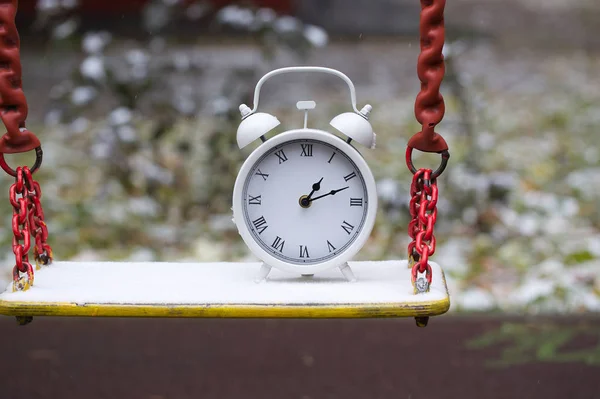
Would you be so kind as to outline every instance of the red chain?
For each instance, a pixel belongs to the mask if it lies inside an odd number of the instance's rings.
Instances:
[[[13,210],[12,226],[13,234],[13,250],[16,262],[13,271],[14,290],[26,290],[34,283],[34,270],[29,261],[29,252],[31,245],[31,237],[34,237],[34,256],[37,266],[50,264],[52,260],[52,248],[47,244],[48,232],[41,203],[41,188],[31,175],[40,167],[42,160],[42,151],[39,139],[25,127],[28,110],[27,101],[22,89],[20,50],[20,40],[15,22],[18,5],[18,0],[0,0],[0,117],[7,130],[0,140],[0,167],[16,179],[9,192],[9,197]],[[15,172],[6,162],[4,155],[8,153],[23,153],[35,149],[36,161],[31,170],[27,167],[18,167]]]
[[[10,188],[10,202],[13,207],[12,227],[13,231],[13,250],[16,262],[13,272],[14,290],[26,290],[33,284],[34,273],[28,257],[32,235],[35,241],[34,256],[37,265],[49,265],[52,261],[52,250],[47,242],[48,232],[41,204],[41,190],[39,184],[32,178],[31,171],[26,167],[18,167],[16,181]]]
[[[17,170],[17,175],[16,182],[10,187],[10,201],[13,208],[12,228],[14,236],[13,239],[13,251],[15,255],[16,264],[13,271],[14,290],[26,290],[33,282],[34,278],[32,265],[29,262],[28,255],[30,247],[30,236],[28,212],[29,199],[27,194],[28,190],[24,181],[23,170],[20,166]],[[21,274],[26,274],[27,279],[21,276]],[[23,244],[19,243],[23,239]],[[19,194],[20,198],[16,198]]]
[[[412,240],[408,247],[408,252],[410,263],[412,266],[412,282],[417,292],[427,292],[432,280],[432,270],[429,264],[429,257],[435,253],[436,242],[434,234],[434,227],[437,217],[438,188],[436,182],[430,178],[433,173],[431,169],[420,169],[413,177],[410,191],[411,199],[409,207],[410,209],[411,221],[408,227],[408,233]],[[425,273],[425,280],[418,281],[418,273]]]
[[[34,134],[25,128],[25,122],[28,112],[27,102],[22,89],[20,53],[20,41],[15,22],[18,0],[0,0],[0,106],[1,110],[0,117],[7,129],[7,133],[0,139],[0,154],[26,152],[40,147],[40,141]]]
[[[445,73],[444,59],[442,52],[445,38],[444,17],[445,0],[421,0],[420,38],[421,52],[418,61],[418,75],[421,82],[421,90],[415,101],[415,116],[423,128],[409,140],[406,155],[406,162],[410,171],[414,174],[410,190],[411,200],[409,205],[411,218],[408,228],[408,233],[412,240],[408,247],[409,264],[411,268],[411,279],[416,293],[428,292],[432,280],[432,270],[428,260],[435,252],[436,243],[434,232],[437,215],[438,187],[435,180],[445,169],[449,156],[447,142],[433,130],[443,118],[445,110],[444,100],[439,90]],[[425,152],[436,152],[442,154],[442,163],[435,172],[431,169],[415,169],[412,160],[413,148]],[[426,274],[423,278],[418,275]]]

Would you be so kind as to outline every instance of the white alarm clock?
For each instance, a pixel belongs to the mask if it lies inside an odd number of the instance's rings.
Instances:
[[[373,149],[376,137],[367,118],[372,106],[366,105],[360,112],[356,106],[355,87],[347,76],[336,70],[319,67],[289,67],[272,71],[259,80],[255,89],[253,110],[243,104],[239,107],[243,118],[237,132],[237,142],[241,149],[259,138],[264,142],[248,156],[238,173],[233,192],[233,209],[234,221],[242,238],[253,254],[264,262],[258,280],[265,279],[272,267],[306,276],[338,266],[349,281],[355,277],[346,262],[356,255],[369,238],[375,221],[377,206],[376,184],[372,172],[363,157],[350,143],[354,141]],[[304,127],[281,133],[267,140],[264,135],[280,124],[277,117],[257,111],[261,87],[268,78],[289,72],[321,72],[339,76],[349,85],[353,111],[336,116],[330,124],[346,137],[345,141],[329,131],[307,128],[307,113],[317,105],[312,101],[298,101],[297,108],[305,112]]]

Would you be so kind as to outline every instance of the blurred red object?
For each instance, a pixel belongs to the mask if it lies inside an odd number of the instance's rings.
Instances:
[[[80,0],[80,8],[83,13],[100,13],[106,15],[117,15],[127,13],[132,13],[140,11],[149,0],[132,0],[118,1],[96,0]],[[253,3],[259,7],[269,7],[280,13],[290,13],[292,10],[292,0],[254,0]],[[35,7],[38,0],[20,0],[19,5],[19,14],[31,15],[35,13]],[[226,0],[208,0],[217,7],[222,7],[231,4],[239,3],[238,1]]]

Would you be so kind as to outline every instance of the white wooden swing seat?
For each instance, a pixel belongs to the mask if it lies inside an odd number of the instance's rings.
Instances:
[[[311,277],[294,275],[273,270],[266,281],[257,284],[255,279],[261,263],[191,263],[149,262],[130,263],[118,262],[57,262],[36,272],[34,285],[25,292],[12,292],[12,284],[0,297],[0,314],[29,320],[34,316],[89,316],[144,317],[243,318],[347,318],[408,317],[423,318],[443,314],[449,309],[450,303],[444,273],[438,264],[430,262],[433,271],[430,292],[418,294],[414,293],[407,261],[349,262],[358,281],[349,283],[337,268]]]

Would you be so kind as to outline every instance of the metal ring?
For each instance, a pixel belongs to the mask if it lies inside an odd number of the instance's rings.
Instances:
[[[36,159],[34,164],[30,171],[32,175],[34,173],[38,170],[42,163],[43,157],[43,152],[41,146],[35,148],[36,155]],[[17,172],[10,167],[5,160],[4,153],[0,153],[0,167],[8,174],[13,177],[17,177]]]
[[[440,165],[431,176],[431,180],[434,180],[438,177],[443,173],[447,166],[450,155],[448,150],[443,150],[445,151],[440,152],[442,159]],[[406,156],[406,163],[409,169],[413,175],[417,173],[417,170],[413,163],[412,157],[413,147],[407,147]]]

